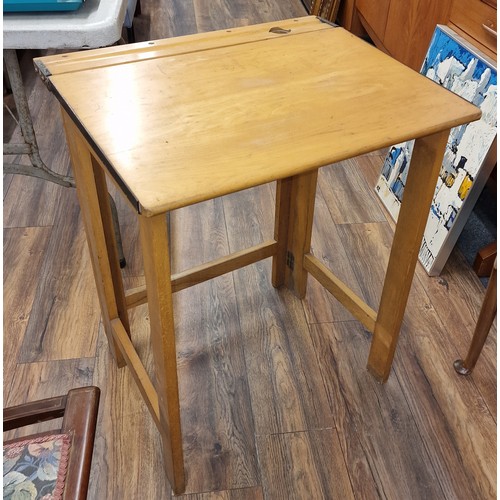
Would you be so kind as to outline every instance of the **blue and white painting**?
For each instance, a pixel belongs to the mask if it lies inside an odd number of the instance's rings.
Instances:
[[[483,117],[478,121],[452,129],[448,142],[424,235],[419,258],[429,275],[439,275],[491,171],[493,164],[485,165],[485,159],[496,137],[497,113],[497,73],[493,62],[445,26],[437,26],[421,70],[424,75],[481,108]],[[375,189],[392,216],[397,221],[405,185],[414,141],[391,146],[385,159],[381,174]]]

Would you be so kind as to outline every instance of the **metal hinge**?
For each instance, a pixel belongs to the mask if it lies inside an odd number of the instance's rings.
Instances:
[[[339,25],[333,22],[319,16],[316,16],[319,21],[330,25],[333,27],[339,27]]]

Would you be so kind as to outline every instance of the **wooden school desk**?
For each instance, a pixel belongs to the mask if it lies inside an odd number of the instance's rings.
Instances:
[[[304,297],[308,272],[327,288],[373,335],[367,369],[382,382],[388,377],[411,284],[420,245],[450,128],[479,118],[480,110],[343,30],[312,16],[302,18],[177,38],[36,59],[36,68],[62,105],[64,122],[108,340],[119,366],[128,364],[163,438],[165,469],[176,494],[185,489],[172,300],[172,293],[271,256],[272,260],[272,284],[289,287],[299,297]],[[309,252],[318,168],[412,138],[417,138],[378,312],[369,307]],[[166,212],[272,181],[277,181],[275,239],[179,274],[171,276]],[[138,213],[146,282],[145,290],[126,295],[117,259],[105,179],[111,178]],[[127,308],[148,301],[156,383],[152,384],[131,342]]]

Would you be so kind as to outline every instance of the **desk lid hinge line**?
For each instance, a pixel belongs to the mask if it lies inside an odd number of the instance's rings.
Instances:
[[[45,81],[47,79],[52,75],[51,71],[47,68],[43,62],[39,60],[35,60],[34,63],[35,71],[40,74],[41,78]]]
[[[336,28],[337,27],[339,27],[339,25],[333,22],[319,16],[316,16],[319,21],[321,22],[329,25]]]

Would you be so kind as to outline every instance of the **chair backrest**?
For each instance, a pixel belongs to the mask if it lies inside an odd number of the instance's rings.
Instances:
[[[100,393],[99,388],[91,386],[72,390],[67,395],[42,400],[4,409],[4,431],[10,430],[36,423],[63,417],[62,426],[52,431],[18,438],[4,442],[4,495],[16,489],[26,488],[30,491],[43,489],[45,494],[52,492],[63,494],[64,498],[84,500],[87,496]],[[50,473],[38,474],[36,468],[43,467],[46,472],[48,463]],[[27,461],[22,457],[29,457]],[[28,462],[30,467],[25,466]]]

